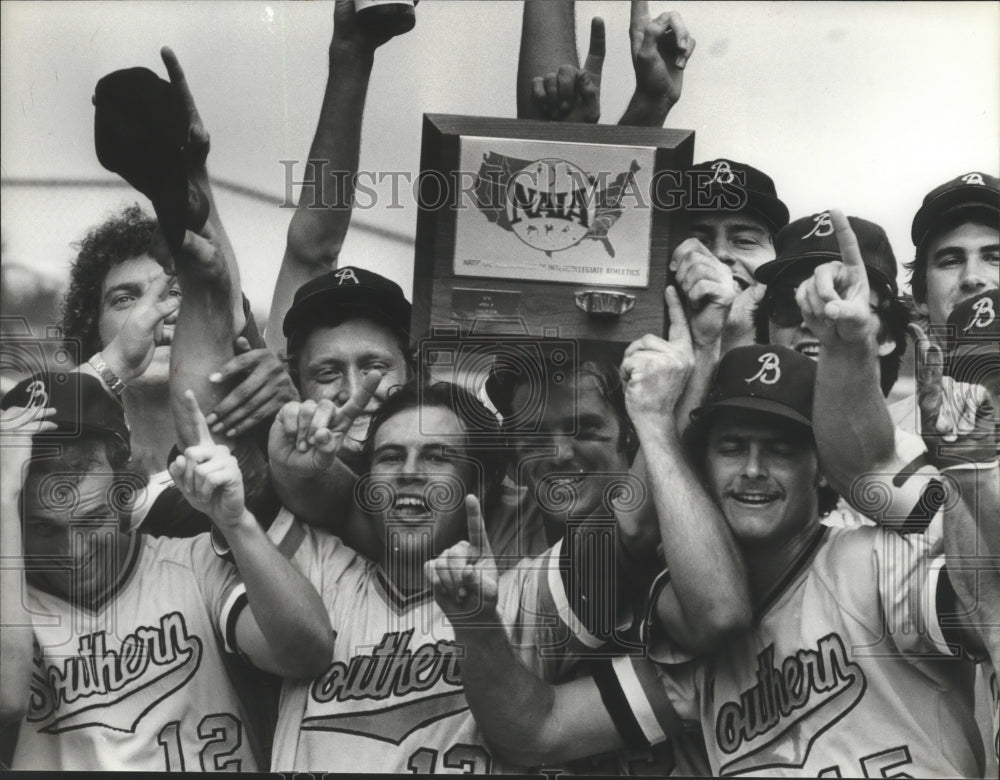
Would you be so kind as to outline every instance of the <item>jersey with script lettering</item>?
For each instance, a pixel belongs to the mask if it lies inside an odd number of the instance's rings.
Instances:
[[[505,771],[486,744],[465,700],[459,666],[463,650],[455,641],[454,630],[427,591],[407,599],[396,590],[380,568],[323,531],[299,523],[283,511],[268,534],[320,592],[336,633],[334,659],[325,673],[311,681],[286,681],[282,694],[272,760],[272,771],[298,770],[361,773],[485,773]],[[556,547],[542,558],[522,561],[517,567],[501,574],[498,606],[516,652],[527,665],[545,679],[555,679],[570,661],[575,644],[584,641],[572,633]]]
[[[256,771],[262,768],[257,738],[246,710],[228,676],[226,657],[235,628],[234,606],[247,598],[234,567],[214,554],[207,533],[191,539],[159,539],[135,534],[118,582],[94,608],[80,607],[31,586],[27,590],[28,609],[32,612],[37,655],[28,711],[21,724],[12,768],[33,770]]]
[[[714,772],[720,775],[836,777],[982,777],[983,747],[973,713],[972,663],[956,659],[937,622],[937,600],[943,552],[924,534],[903,535],[880,528],[862,527],[853,529],[821,528],[768,597],[755,610],[754,626],[707,657],[686,660],[653,631],[649,633],[650,659],[616,659],[602,686],[611,686],[620,701],[629,701],[615,717],[634,718],[651,741],[658,741],[685,720],[702,723]]]

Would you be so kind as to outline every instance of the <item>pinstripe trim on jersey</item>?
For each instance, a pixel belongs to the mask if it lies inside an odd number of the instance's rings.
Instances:
[[[232,590],[224,602],[220,614],[220,624],[223,628],[224,647],[227,652],[233,653],[238,650],[236,638],[236,627],[239,616],[244,608],[248,606],[248,599],[245,584],[239,583]]]
[[[943,653],[954,656],[959,656],[964,646],[960,628],[956,620],[956,613],[960,607],[960,601],[953,587],[943,556],[933,560],[930,564],[928,576],[928,591],[933,597],[927,600],[929,611],[926,620],[931,639],[936,647]]]
[[[650,741],[632,707],[641,708],[643,704],[648,705],[640,690],[637,700],[632,701],[623,687],[612,664],[626,657],[620,657],[611,662],[606,661],[593,664],[592,675],[603,703],[616,729],[629,749],[643,749],[649,747]]]
[[[583,622],[571,607],[566,591],[561,569],[563,540],[561,538],[551,549],[548,553],[547,572],[547,584],[555,606],[556,612],[575,637],[586,646],[593,649],[601,648],[606,642],[588,631]]]

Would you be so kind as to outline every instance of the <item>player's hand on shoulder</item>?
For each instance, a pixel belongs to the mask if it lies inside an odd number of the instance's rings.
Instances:
[[[688,238],[675,249],[670,265],[676,284],[688,306],[692,341],[695,348],[711,348],[720,341],[729,313],[737,294],[737,285],[730,267],[718,259],[696,238]]]
[[[273,352],[266,348],[252,349],[246,338],[240,336],[235,343],[237,354],[208,379],[215,384],[237,379],[242,379],[214,409],[207,419],[213,433],[222,434],[231,439],[248,432],[262,421],[276,414],[286,403],[298,400],[299,396],[286,366]]]
[[[237,525],[243,520],[246,514],[243,477],[236,458],[225,445],[215,444],[193,393],[189,390],[185,395],[185,402],[182,414],[189,419],[184,422],[198,430],[196,443],[188,447],[167,467],[171,477],[189,503],[197,510],[207,515],[224,531]]]
[[[465,625],[492,622],[497,619],[498,585],[498,573],[486,533],[480,505],[474,496],[468,495],[465,500],[470,539],[459,542],[425,564],[425,574],[431,586],[437,604],[454,625]]]
[[[646,430],[665,430],[673,425],[673,413],[695,364],[691,335],[686,317],[676,288],[670,286],[664,291],[670,319],[668,340],[648,334],[635,341],[626,348],[621,368],[621,374],[624,385],[626,408],[632,421],[640,435]]]

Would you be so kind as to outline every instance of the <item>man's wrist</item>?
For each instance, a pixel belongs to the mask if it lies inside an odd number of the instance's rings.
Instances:
[[[356,38],[339,38],[335,35],[329,47],[329,56],[332,63],[335,59],[339,64],[348,63],[356,63],[360,65],[366,65],[370,68],[374,60],[375,46],[365,40]]]
[[[254,516],[246,507],[238,518],[228,518],[221,522],[216,519],[216,524],[231,549],[242,542],[250,539],[258,533],[263,533]]]
[[[118,400],[126,388],[126,379],[123,375],[127,373],[123,369],[121,363],[114,352],[110,350],[106,353],[102,352],[95,353],[87,362],[90,372],[100,380],[105,389]]]

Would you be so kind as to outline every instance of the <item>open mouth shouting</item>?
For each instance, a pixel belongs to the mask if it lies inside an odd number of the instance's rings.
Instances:
[[[803,340],[795,344],[794,350],[814,360],[818,359],[820,351],[820,345],[818,341],[809,339],[810,340]]]
[[[768,506],[779,500],[781,496],[780,492],[775,491],[755,490],[732,490],[727,492],[727,497],[736,502],[744,506],[754,508],[759,508]]]
[[[395,520],[420,519],[428,519],[431,515],[431,511],[422,496],[406,495],[398,495],[389,513],[389,518]]]

